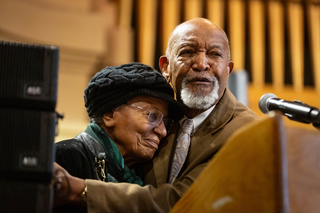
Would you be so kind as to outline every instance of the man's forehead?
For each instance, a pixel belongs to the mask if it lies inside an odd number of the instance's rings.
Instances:
[[[186,26],[180,26],[183,28],[177,29],[176,33],[173,36],[172,43],[172,47],[191,45],[199,45],[199,42],[208,42],[206,45],[209,47],[221,47],[228,44],[228,40],[224,33],[218,28],[214,28],[208,29],[190,25]],[[198,39],[201,38],[201,40]]]
[[[224,45],[224,41],[223,41],[219,39],[213,39],[209,42],[205,42],[201,41],[201,42],[193,37],[188,37],[186,38],[182,38],[178,40],[177,41],[175,44],[175,48],[181,49],[181,48],[190,46],[191,47],[196,47],[194,48],[200,47],[203,43],[205,46],[205,48],[212,49],[219,49],[223,50]]]
[[[184,33],[182,34],[189,33],[202,31],[211,32],[223,32],[223,30],[221,28],[214,24],[207,21],[202,21],[194,22],[190,21],[192,22],[186,22],[179,25],[174,31],[174,33],[179,34]]]

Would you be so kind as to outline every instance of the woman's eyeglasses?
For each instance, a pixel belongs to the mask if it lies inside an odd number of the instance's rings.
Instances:
[[[156,109],[148,110],[149,109],[144,109],[141,107],[137,106],[125,105],[135,109],[139,109],[143,111],[147,111],[148,113],[148,124],[149,124],[155,127],[161,125],[159,124],[163,121],[167,131],[171,128],[173,121],[172,119],[168,118],[163,118],[163,116],[162,112]]]

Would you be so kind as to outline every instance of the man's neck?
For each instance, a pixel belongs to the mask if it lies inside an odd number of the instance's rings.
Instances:
[[[184,107],[184,114],[189,118],[193,118],[198,115],[207,110],[208,109],[192,109],[185,106]]]
[[[205,111],[199,114],[192,118],[192,119],[194,123],[194,129],[192,133],[192,136],[198,128],[209,115],[213,110],[215,106],[213,106],[211,107]],[[184,117],[184,118],[179,121],[180,125],[182,126],[187,116]]]
[[[184,115],[191,119],[200,114],[204,112],[213,106],[217,104],[218,100],[209,107],[205,109],[200,109],[190,108],[183,104],[183,102],[180,97],[177,96],[177,99],[183,106]]]

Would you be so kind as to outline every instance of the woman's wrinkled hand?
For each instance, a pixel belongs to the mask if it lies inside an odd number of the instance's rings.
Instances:
[[[72,176],[68,173],[65,169],[55,162],[54,163],[54,170],[53,175],[52,182],[54,193],[53,208],[66,205],[83,205],[83,200],[81,199],[81,195],[84,190],[85,186],[85,180]]]

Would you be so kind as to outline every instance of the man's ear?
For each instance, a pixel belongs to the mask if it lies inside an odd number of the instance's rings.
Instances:
[[[161,56],[159,60],[159,65],[162,75],[166,78],[169,83],[170,83],[170,78],[168,70],[168,63],[169,65],[168,58],[165,56]]]
[[[229,61],[228,66],[228,74],[230,75],[231,74],[233,70],[234,64],[232,61]]]
[[[112,128],[114,126],[115,122],[114,116],[114,112],[112,111],[113,112],[105,113],[102,118],[103,120],[104,125],[109,128]]]

